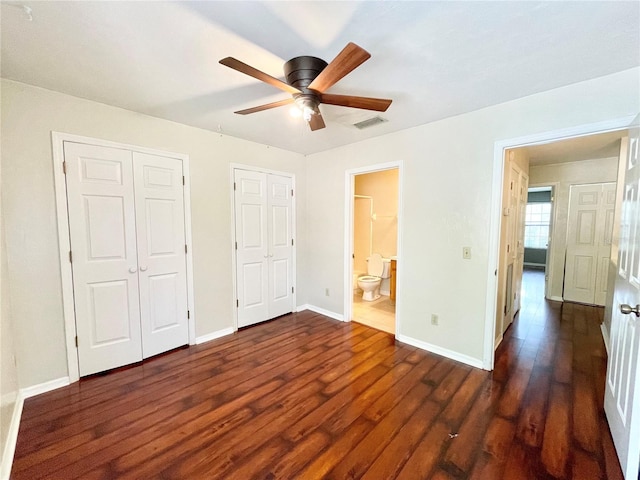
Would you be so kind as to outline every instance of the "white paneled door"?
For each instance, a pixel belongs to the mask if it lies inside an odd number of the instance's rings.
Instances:
[[[143,353],[144,359],[188,343],[185,233],[182,160],[178,159],[133,152],[133,164],[139,268],[138,272]]]
[[[570,192],[565,280],[563,296],[565,300],[604,306],[607,290],[608,263],[611,251],[611,240],[613,225],[616,183],[602,183],[604,184],[572,185]]]
[[[293,311],[293,242],[292,219],[292,178],[283,176],[241,169],[234,169],[235,206],[236,264],[238,327],[243,327],[273,318]]]
[[[636,480],[639,474],[640,454],[640,320],[638,313],[640,305],[640,127],[630,129],[628,156],[625,169],[618,255],[618,269],[614,289],[610,343],[605,390],[605,411],[622,469],[626,480]]]
[[[68,208],[79,368],[81,377],[87,375],[139,361],[147,357],[188,343],[184,214],[182,195],[182,160],[138,154],[128,150],[68,142],[64,142]]]

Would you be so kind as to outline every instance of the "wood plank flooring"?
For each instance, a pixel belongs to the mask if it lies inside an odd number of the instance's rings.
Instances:
[[[600,332],[602,309],[544,301],[535,291],[536,278],[528,276],[522,310],[497,351],[495,372],[485,372],[394,341],[393,336],[355,323],[340,323],[309,312],[289,315],[218,340],[155,358],[141,365],[99,376],[25,401],[12,475],[12,479],[140,479],[163,478],[198,479],[281,479],[350,478],[381,479],[622,479],[602,408],[606,355]]]

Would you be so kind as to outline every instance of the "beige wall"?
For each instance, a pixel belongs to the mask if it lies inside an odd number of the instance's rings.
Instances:
[[[640,110],[639,78],[638,68],[534,95],[481,110],[308,156],[307,161],[307,176],[315,180],[308,184],[308,215],[315,220],[308,223],[308,249],[315,254],[308,257],[308,303],[342,314],[344,307],[344,179],[346,170],[382,163],[392,158],[403,162],[401,182],[403,186],[401,219],[403,228],[399,250],[397,315],[400,335],[436,346],[479,361],[483,360],[489,270],[493,271],[498,265],[488,265],[490,230],[494,147],[498,141],[634,115]],[[462,259],[462,246],[472,246],[472,260]],[[439,326],[430,325],[430,313],[439,314]],[[323,295],[327,287],[334,293],[330,296]]]
[[[376,217],[372,225],[372,253],[378,253],[387,258],[397,255],[397,224],[398,202],[398,169],[391,169],[382,171],[359,175],[355,176],[355,194],[373,197],[373,210]]]
[[[564,280],[564,268],[566,244],[570,185],[607,182],[615,182],[618,174],[618,157],[599,159],[539,166],[531,166],[530,171],[530,185],[546,185],[555,184],[553,228],[552,234],[549,263],[549,294],[552,299],[560,300],[562,296]]]
[[[63,319],[51,145],[51,131],[57,131],[190,155],[193,250],[196,327],[198,337],[232,326],[233,290],[231,264],[231,230],[230,163],[235,162],[296,174],[297,229],[299,252],[305,244],[305,163],[302,155],[163,120],[11,81],[2,80],[2,196],[6,227],[6,243],[13,318],[20,319],[15,325],[14,336],[20,386],[26,387],[66,376],[67,370]],[[305,303],[305,256],[299,253],[297,270],[298,285],[296,290],[299,305]]]

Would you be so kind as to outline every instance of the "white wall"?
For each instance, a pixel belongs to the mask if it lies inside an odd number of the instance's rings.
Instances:
[[[563,163],[530,167],[529,173],[530,177],[530,184],[540,185],[545,184],[558,183],[554,193],[554,220],[550,253],[551,270],[549,295],[555,299],[561,299],[563,294],[564,272],[570,188],[571,185],[608,182],[616,182],[618,170],[618,156],[613,158],[595,159],[576,162]]]
[[[305,158],[298,154],[163,120],[11,81],[2,80],[2,195],[5,218],[8,274],[11,285],[10,295],[15,329],[14,334],[20,387],[31,386],[67,375],[55,206],[51,143],[51,131],[58,131],[190,155],[192,221],[196,327],[197,336],[203,336],[232,326],[231,237],[231,205],[229,183],[229,163],[234,162],[294,173],[296,177],[298,247],[304,249],[305,218]],[[298,304],[306,303],[304,254],[298,258]]]
[[[494,146],[497,141],[633,115],[640,111],[639,68],[538,94],[485,109],[316,154],[307,157],[307,176],[315,180],[308,185],[308,216],[314,220],[308,223],[308,273],[308,302],[336,313],[343,313],[344,277],[344,208],[345,170],[395,160],[404,161],[402,202],[404,231],[399,249],[397,310],[401,335],[482,361],[487,291]],[[462,260],[462,246],[472,246],[472,260]],[[430,313],[439,314],[440,326],[430,325]],[[329,298],[324,295],[326,287],[333,293]]]

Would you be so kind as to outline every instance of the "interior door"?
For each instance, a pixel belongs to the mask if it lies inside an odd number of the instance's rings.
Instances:
[[[613,205],[606,207],[605,202],[615,202],[615,184],[592,184],[588,185],[572,185],[570,192],[565,280],[564,287],[564,300],[582,303],[603,305],[606,294],[607,271],[608,259],[610,255],[613,212]],[[596,290],[602,291],[598,296],[599,304],[596,300]]]
[[[293,244],[292,223],[292,178],[269,174],[267,178],[268,196],[268,215],[269,225],[268,234],[269,238],[268,265],[269,274],[268,299],[269,318],[279,316],[293,311],[293,278],[292,257]]]
[[[254,324],[269,318],[269,289],[268,260],[269,250],[268,246],[267,197],[267,187],[266,174],[258,172],[236,169],[234,173],[235,205],[236,264],[238,327],[242,327]]]
[[[72,262],[80,375],[83,376],[142,360],[142,355],[138,289],[136,231],[132,161],[131,151],[75,143],[64,142]]]
[[[140,309],[143,357],[146,358],[188,344],[187,294],[186,285],[186,253],[183,188],[183,165],[180,159],[171,158],[135,152],[133,158],[138,256]]]
[[[640,127],[630,129],[628,154],[624,177],[621,221],[620,230],[620,243],[618,251],[618,268],[614,289],[610,338],[610,344],[605,391],[605,410],[622,469],[627,480],[637,479],[640,461],[640,320],[637,313],[630,312],[623,314],[621,310],[624,304],[640,310],[640,146]],[[640,123],[638,116],[634,123]]]

